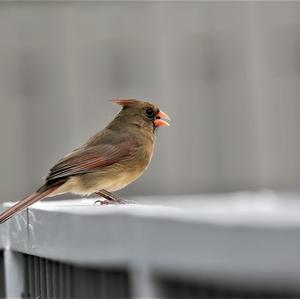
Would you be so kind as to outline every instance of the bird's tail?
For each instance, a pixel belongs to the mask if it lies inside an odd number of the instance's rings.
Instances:
[[[7,209],[3,212],[0,215],[0,224],[4,223],[6,221],[12,217],[16,214],[20,212],[36,202],[46,197],[61,186],[62,185],[56,185],[45,189],[45,185],[42,187],[36,192],[25,198],[11,207]]]

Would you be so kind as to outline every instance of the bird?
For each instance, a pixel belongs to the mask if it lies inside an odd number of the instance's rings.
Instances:
[[[104,203],[123,203],[124,200],[112,193],[122,189],[140,177],[147,168],[152,158],[156,136],[156,130],[160,127],[169,126],[170,117],[160,109],[157,105],[144,100],[125,98],[118,98],[112,101],[113,103],[121,106],[121,110],[109,124],[101,131],[95,134],[82,145],[71,152],[56,163],[50,170],[45,182],[37,191],[10,207],[0,214],[0,223],[3,223],[15,215],[36,202],[45,198],[68,193],[78,194],[84,196],[96,194],[104,198]]]

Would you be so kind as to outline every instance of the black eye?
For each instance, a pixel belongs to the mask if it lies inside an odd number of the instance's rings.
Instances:
[[[152,108],[148,108],[148,110],[147,108],[145,112],[146,114],[149,118],[153,118],[154,116],[154,112]]]

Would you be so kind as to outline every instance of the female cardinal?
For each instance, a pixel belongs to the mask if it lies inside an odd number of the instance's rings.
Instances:
[[[62,159],[52,167],[44,185],[31,195],[25,198],[0,214],[0,223],[4,222],[13,216],[34,203],[44,198],[59,195],[69,192],[84,195],[95,193],[103,197],[109,202],[122,202],[122,200],[110,192],[119,190],[131,183],[141,176],[149,164],[153,153],[156,128],[169,125],[164,119],[170,120],[169,116],[163,112],[155,105],[145,101],[130,99],[117,99],[112,101],[122,106],[122,110],[117,115],[111,123],[103,130],[97,133],[81,146],[73,151]]]

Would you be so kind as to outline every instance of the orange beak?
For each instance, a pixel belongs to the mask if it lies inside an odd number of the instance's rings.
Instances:
[[[169,116],[165,113],[163,111],[159,111],[156,116],[156,120],[154,122],[156,127],[166,126],[170,126],[170,124],[166,121],[161,118],[163,118],[170,121],[171,120]]]

